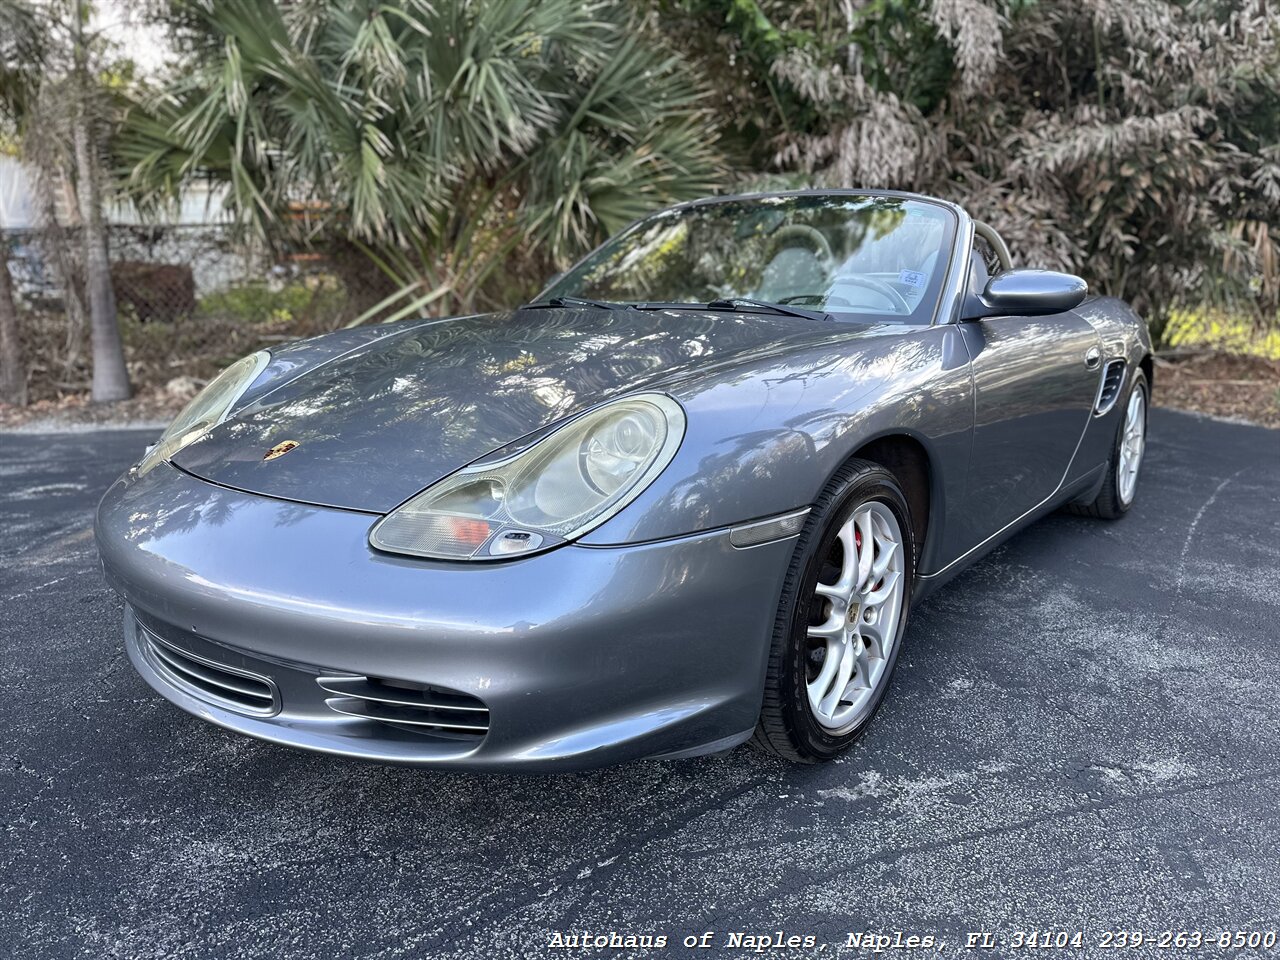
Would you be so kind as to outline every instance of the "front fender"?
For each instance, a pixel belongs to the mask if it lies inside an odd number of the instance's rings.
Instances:
[[[1141,367],[1141,362],[1153,352],[1147,325],[1129,305],[1114,297],[1097,297],[1085,302],[1074,311],[1086,320],[1098,333],[1102,348],[1103,363],[1097,375],[1100,390],[1107,363],[1122,358],[1125,362],[1124,381],[1118,396],[1125,397]],[[1096,469],[1098,465],[1109,462],[1119,425],[1125,414],[1124,404],[1117,402],[1103,414],[1094,414],[1081,441],[1073,466],[1072,480]]]
[[[935,503],[957,502],[967,473],[973,415],[972,383],[965,350],[954,325],[926,327],[886,326],[877,335],[829,344],[799,353],[767,358],[668,388],[687,410],[686,438],[671,465],[646,491],[617,516],[584,537],[582,543],[598,545],[632,543],[669,538],[766,517],[812,503],[840,465],[867,442],[887,435],[906,434],[918,440],[929,454]]]
[[[1114,297],[1095,297],[1080,306],[1074,311],[1096,329],[1103,345],[1105,357],[1123,357],[1128,361],[1130,376],[1144,357],[1152,353],[1152,345],[1148,325],[1128,304]]]

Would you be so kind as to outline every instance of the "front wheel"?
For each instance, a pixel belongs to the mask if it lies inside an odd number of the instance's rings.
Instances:
[[[856,459],[845,465],[816,503],[798,543],[785,583],[770,653],[762,712],[753,740],[754,745],[785,758],[807,762],[830,759],[848,747],[865,731],[888,690],[905,629],[914,572],[915,547],[906,499],[894,475],[877,464]]]

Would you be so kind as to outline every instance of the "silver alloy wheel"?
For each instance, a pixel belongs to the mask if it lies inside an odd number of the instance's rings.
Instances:
[[[862,720],[876,702],[878,690],[888,679],[888,666],[897,636],[904,593],[903,571],[903,537],[896,517],[884,502],[871,501],[858,507],[840,529],[824,572],[820,573],[810,612],[807,691],[814,717],[825,730],[838,735],[852,729]]]
[[[1126,412],[1119,452],[1117,467],[1117,489],[1120,500],[1126,506],[1132,502],[1145,445],[1145,395],[1140,386],[1132,392]]]

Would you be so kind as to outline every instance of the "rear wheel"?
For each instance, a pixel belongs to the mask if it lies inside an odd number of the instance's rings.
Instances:
[[[814,507],[797,547],[784,587],[769,660],[763,708],[753,742],[762,749],[790,759],[810,762],[828,759],[843,751],[865,731],[888,690],[905,628],[913,576],[915,548],[906,499],[894,475],[870,461],[853,460],[842,468]]]
[[[1139,371],[1136,375],[1124,402],[1105,482],[1095,500],[1087,504],[1075,504],[1070,507],[1076,513],[1106,519],[1117,519],[1128,511],[1135,499],[1139,473],[1145,451],[1148,387],[1145,374]]]

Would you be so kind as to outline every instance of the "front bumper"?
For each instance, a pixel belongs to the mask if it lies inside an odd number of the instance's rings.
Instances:
[[[140,479],[122,478],[103,497],[95,528],[107,580],[126,598],[125,633],[128,655],[144,679],[173,703],[218,725],[272,742],[371,760],[474,769],[577,769],[647,757],[692,755],[728,747],[747,738],[756,724],[776,607],[795,539],[739,550],[723,530],[649,544],[607,548],[570,545],[538,556],[498,563],[445,563],[376,553],[366,543],[372,515],[270,499],[206,483],[165,463]],[[431,689],[487,709],[482,733],[391,723],[339,713],[319,677],[365,677]],[[225,674],[259,679],[269,691],[264,700],[238,704],[178,680],[156,648]]]

